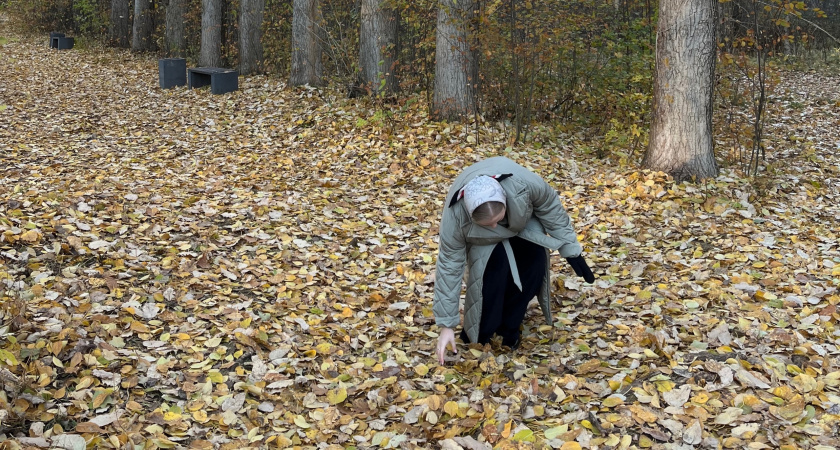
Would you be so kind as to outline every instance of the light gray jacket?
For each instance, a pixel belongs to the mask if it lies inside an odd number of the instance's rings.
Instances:
[[[496,244],[501,242],[505,245],[514,279],[518,281],[519,277],[508,239],[516,236],[545,247],[547,255],[551,249],[558,249],[562,257],[580,256],[582,250],[570,220],[555,190],[539,176],[506,157],[493,157],[477,163],[465,169],[455,180],[446,197],[439,232],[439,244],[434,291],[434,312],[438,326],[452,328],[460,324],[459,303],[464,270],[469,268],[464,313],[464,329],[471,342],[477,342],[481,315],[483,275],[487,262]],[[473,223],[465,206],[458,196],[463,186],[478,175],[501,175],[500,182],[506,193],[507,225],[488,228]],[[547,323],[551,324],[550,297],[550,273],[548,265],[538,299]]]

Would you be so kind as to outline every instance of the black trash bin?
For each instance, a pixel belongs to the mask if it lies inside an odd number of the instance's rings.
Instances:
[[[51,32],[50,35],[49,44],[49,48],[57,48],[58,41],[54,38],[65,37],[64,33],[55,32]]]
[[[160,88],[165,89],[169,89],[178,86],[183,86],[187,84],[186,71],[186,60],[183,58],[166,58],[159,60],[159,78]]]

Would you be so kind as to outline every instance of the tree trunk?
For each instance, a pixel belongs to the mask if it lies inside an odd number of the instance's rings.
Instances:
[[[131,47],[133,51],[150,51],[154,49],[153,33],[154,29],[153,17],[151,7],[151,0],[135,0],[132,42]]]
[[[111,0],[110,22],[110,45],[121,48],[129,48],[130,44],[130,34],[131,30],[130,21],[130,0]]]
[[[717,176],[718,168],[714,155],[712,130],[713,84],[716,52],[715,29],[715,10],[718,0],[661,0],[656,41],[656,67],[654,85],[654,106],[649,145],[642,164],[644,168],[667,172],[680,182],[694,177],[700,179]]]
[[[473,14],[473,0],[441,0],[439,4],[436,37],[435,80],[433,106],[433,114],[436,118],[446,120],[462,118],[475,112],[476,65],[474,52],[470,44],[468,31]]]
[[[199,65],[205,67],[221,67],[221,48],[223,0],[202,0],[201,44],[200,44]]]
[[[169,0],[165,14],[165,35],[166,55],[172,57],[183,57],[186,53],[185,26],[185,4],[186,0]]]
[[[323,73],[321,27],[322,18],[318,0],[293,0],[292,41],[292,61],[290,77],[290,85],[295,86],[307,85],[318,86],[323,84]]]
[[[260,70],[263,58],[263,49],[261,41],[261,31],[265,6],[265,0],[241,0],[240,25],[240,73],[246,75],[258,72]]]
[[[396,12],[392,9],[384,6],[385,0],[361,0],[360,62],[362,82],[369,86],[372,92],[376,94],[382,93],[389,94],[395,93],[397,89],[397,80],[395,72],[398,21]]]

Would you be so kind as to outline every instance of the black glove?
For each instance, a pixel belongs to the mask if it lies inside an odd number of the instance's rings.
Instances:
[[[590,284],[594,282],[595,278],[590,268],[582,255],[579,256],[566,258],[567,261],[573,269],[577,276],[583,277],[586,282]]]

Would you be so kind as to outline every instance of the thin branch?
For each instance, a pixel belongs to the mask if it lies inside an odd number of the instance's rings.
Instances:
[[[818,25],[811,21],[805,18],[800,15],[792,15],[795,17],[809,24],[820,31],[821,31],[827,36],[832,39],[835,43],[840,44],[840,39],[834,37],[828,32]],[[764,2],[758,1],[759,4],[772,7],[774,6]]]

